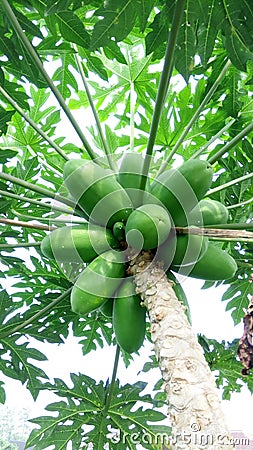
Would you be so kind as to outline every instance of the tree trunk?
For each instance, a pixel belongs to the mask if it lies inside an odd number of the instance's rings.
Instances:
[[[167,278],[161,263],[152,261],[152,255],[146,252],[138,256],[136,260],[131,262],[129,272],[133,275],[137,291],[140,295],[149,313],[151,328],[151,334],[155,352],[162,375],[169,408],[169,415],[173,432],[171,438],[171,449],[177,450],[181,449],[194,450],[200,449],[211,450],[226,450],[234,448],[232,439],[229,435],[222,410],[217,388],[212,374],[203,354],[203,350],[192,330],[184,311],[184,307],[177,298],[173,289],[173,282]]]

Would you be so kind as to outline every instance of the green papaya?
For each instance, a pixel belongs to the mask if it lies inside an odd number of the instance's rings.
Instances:
[[[80,225],[66,226],[53,230],[51,233],[44,237],[41,243],[41,250],[44,255],[50,259],[54,259],[59,262],[80,262],[80,259],[85,262],[90,263],[98,254],[102,253],[111,248],[117,248],[119,244],[109,229],[92,224],[86,224]]]
[[[114,299],[112,298],[105,301],[100,308],[101,313],[106,317],[108,318],[112,318],[113,311],[113,307]]]
[[[161,202],[168,210],[176,226],[183,226],[189,224],[188,217],[190,212],[205,195],[211,185],[213,172],[211,166],[206,161],[194,159],[185,162],[177,169],[173,169],[165,171],[154,180],[151,186],[151,194]]]
[[[235,274],[237,270],[237,266],[236,262],[232,256],[231,256],[225,251],[214,245],[209,243],[208,247],[205,253],[201,259],[191,266],[171,266],[172,270],[181,274],[200,279],[215,281],[231,279]]]
[[[89,160],[81,160],[76,159],[65,162],[63,174],[64,182],[71,195],[81,208],[89,217],[92,222],[110,227],[112,227],[115,222],[120,221],[125,222],[132,211],[133,207],[130,199],[123,187],[118,182],[114,173],[109,169],[105,169],[94,162]]]
[[[113,308],[113,327],[117,341],[121,348],[128,353],[137,352],[142,345],[145,337],[146,325],[146,308],[140,304],[140,296],[135,293],[134,285],[130,279],[125,279],[117,291],[115,296]]]
[[[113,234],[116,240],[119,241],[124,241],[125,239],[125,225],[121,222],[116,222],[113,226]]]
[[[129,246],[140,250],[141,249],[147,250],[155,248],[162,244],[167,238],[171,229],[171,223],[169,215],[163,207],[153,204],[145,204],[133,211],[127,220],[125,229],[126,235],[126,240]]]
[[[110,250],[98,256],[89,264],[79,276],[73,286],[70,299],[72,310],[80,315],[84,315],[95,310],[100,307],[106,302],[108,298],[112,298],[114,293],[119,286],[125,274],[125,262],[123,253],[115,250]]]
[[[144,159],[141,153],[136,153],[131,152],[129,153],[125,153],[121,162],[118,175],[118,180],[122,187],[124,187],[130,198],[135,209],[142,204],[143,200],[140,190],[141,181],[144,163]],[[147,178],[146,183],[148,189],[149,180]]]
[[[172,261],[172,265],[188,265],[194,263],[203,257],[208,247],[208,239],[207,237],[191,234],[185,235],[177,235],[175,253]]]
[[[173,281],[173,286],[172,286],[178,300],[182,303],[185,308],[185,313],[187,317],[190,324],[192,324],[191,314],[189,304],[184,290],[181,284],[177,279],[173,273],[170,270],[166,272],[166,274],[169,280]]]
[[[218,201],[211,199],[202,199],[194,209],[190,213],[188,218],[190,224],[199,226],[223,224],[226,224],[228,221],[229,212],[225,205]]]

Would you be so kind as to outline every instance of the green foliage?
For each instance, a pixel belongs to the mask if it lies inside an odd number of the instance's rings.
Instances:
[[[241,365],[237,357],[238,339],[235,339],[232,343],[227,343],[224,341],[218,342],[214,339],[209,339],[202,335],[199,336],[199,341],[202,346],[203,347],[206,359],[212,371],[215,371],[216,375],[216,383],[218,387],[222,387],[223,393],[223,399],[229,400],[232,392],[240,392],[244,384],[246,384],[249,390],[253,393],[253,387],[252,378],[243,378],[243,384],[241,377]]]
[[[9,2],[28,40],[22,40],[11,15],[6,12],[3,1],[0,5],[0,181],[0,264],[2,289],[0,293],[0,369],[5,376],[22,381],[36,400],[40,391],[49,391],[55,394],[57,400],[46,408],[48,414],[32,421],[36,426],[26,443],[40,450],[52,445],[55,449],[78,448],[92,442],[98,448],[136,449],[128,430],[138,435],[144,449],[158,448],[141,440],[146,432],[152,439],[158,432],[170,435],[170,428],[156,423],[163,420],[164,395],[161,391],[161,379],[154,386],[155,395],[143,393],[147,386],[143,381],[122,386],[118,380],[105,383],[93,379],[84,374],[71,375],[71,387],[59,378],[50,383],[42,367],[47,356],[36,348],[36,343],[63,344],[71,333],[80,343],[84,356],[101,347],[105,351],[116,343],[110,319],[97,310],[81,318],[71,311],[69,297],[74,280],[84,268],[84,264],[64,263],[58,265],[41,255],[40,244],[52,227],[85,222],[80,209],[76,208],[63,183],[63,168],[67,157],[90,159],[81,131],[97,157],[107,152],[107,158],[117,164],[126,150],[145,151],[150,140],[151,129],[167,39],[172,23],[177,1],[139,0],[88,0],[60,0],[54,3],[32,0]],[[252,172],[253,115],[252,104],[253,78],[253,9],[249,1],[187,0],[175,49],[175,65],[169,85],[163,89],[159,124],[155,138],[149,175],[152,182],[159,170],[199,156],[212,161],[214,177],[208,197],[223,203],[229,210],[229,224],[241,228],[246,223],[252,227]],[[228,283],[222,300],[226,302],[235,324],[240,323],[252,295],[253,243],[237,239],[216,244],[233,256],[238,265],[238,272]],[[234,391],[240,391],[243,382],[253,391],[251,377],[243,378],[236,352],[238,339],[229,344],[200,336],[199,340],[211,369],[215,371],[217,383],[226,399]],[[49,76],[48,80],[34,57],[29,42],[33,45]],[[144,374],[158,365],[153,355],[144,364]],[[67,121],[60,102],[71,117],[77,117],[80,128]],[[4,382],[0,380],[0,404],[5,402]],[[132,356],[123,352],[122,356],[126,367],[132,362]],[[234,145],[221,156],[224,146],[232,141]],[[210,280],[204,284],[204,289],[216,284]],[[97,117],[91,114],[90,105],[96,110]],[[238,178],[238,183],[226,184]],[[224,64],[231,59],[231,66]],[[223,78],[216,82],[221,73]]]
[[[71,442],[74,447],[78,448],[89,443],[96,442],[97,449],[102,449],[109,442],[110,448],[115,449],[135,448],[130,437],[139,434],[140,443],[143,433],[148,434],[154,438],[156,433],[164,431],[164,425],[156,425],[154,430],[153,425],[157,422],[161,422],[166,416],[162,413],[150,407],[152,400],[149,394],[140,395],[147,385],[142,382],[121,386],[118,380],[114,383],[113,392],[113,397],[108,405],[110,389],[110,384],[105,384],[101,381],[97,383],[94,379],[81,374],[71,374],[72,385],[71,390],[61,379],[55,379],[53,384],[45,383],[44,388],[55,393],[60,399],[59,401],[48,405],[46,408],[51,414],[31,420],[40,427],[32,431],[26,445],[34,446],[41,450],[52,444],[52,433],[57,437],[53,443],[55,450],[66,448],[67,443]],[[136,402],[143,404],[133,412]],[[165,432],[170,433],[167,427]]]

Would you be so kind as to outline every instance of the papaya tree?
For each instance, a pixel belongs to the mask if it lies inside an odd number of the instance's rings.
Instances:
[[[137,448],[212,449],[234,448],[219,401],[218,387],[223,388],[224,399],[245,384],[252,390],[250,371],[253,365],[252,326],[252,176],[253,9],[248,1],[136,0],[80,1],[2,0],[0,6],[1,59],[0,110],[1,151],[0,156],[1,233],[0,250],[2,277],[1,304],[1,370],[4,375],[18,380],[27,387],[35,400],[42,390],[53,392],[58,400],[47,406],[47,415],[31,420],[35,425],[26,445],[38,449]],[[245,332],[241,339],[223,343],[192,333],[190,311],[182,285],[185,276],[202,279],[204,289],[224,284],[227,288],[223,297],[236,325],[244,318]],[[63,344],[71,333],[78,339],[85,355],[100,347],[115,346],[115,359],[110,382],[97,381],[85,374],[71,374],[72,387],[59,378],[51,381],[41,367],[46,356],[30,341]],[[134,384],[121,385],[117,375],[119,359],[128,367],[148,340],[155,348],[143,367],[144,373],[158,366],[162,375],[151,393],[145,393],[146,384],[138,379]],[[0,383],[0,400],[5,401],[4,382]],[[8,282],[15,294],[9,295]]]

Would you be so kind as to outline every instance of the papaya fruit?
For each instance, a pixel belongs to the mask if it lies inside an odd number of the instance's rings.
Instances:
[[[140,304],[140,296],[135,293],[134,285],[130,279],[125,279],[120,286],[116,293],[113,306],[113,317],[112,322],[117,342],[123,350],[129,353],[137,352],[142,345],[145,337],[146,325],[146,308]]]
[[[177,169],[173,169],[165,171],[154,180],[151,186],[151,194],[161,202],[168,210],[176,226],[183,226],[189,224],[188,217],[190,212],[205,195],[211,185],[213,172],[211,166],[206,161],[194,159],[185,162]]]
[[[116,222],[113,226],[113,227],[112,231],[114,236],[117,241],[124,241],[125,239],[125,227],[123,223],[121,222]]]
[[[117,179],[118,181],[128,194],[133,204],[134,208],[136,208],[142,204],[143,198],[141,195],[140,189],[144,160],[141,153],[128,152],[130,153],[125,153],[121,162]],[[147,178],[146,183],[148,189],[149,181]]]
[[[214,245],[209,243],[208,247],[205,253],[201,259],[191,266],[185,266],[175,265],[171,266],[171,270],[187,276],[205,280],[216,281],[226,280],[232,278],[235,274],[237,270],[237,266],[236,262],[232,256],[231,256],[225,251]]]
[[[203,257],[208,247],[208,239],[207,237],[191,234],[185,235],[177,235],[175,253],[172,261],[172,265],[188,265],[196,262]]]
[[[125,226],[126,240],[129,246],[134,248],[147,250],[155,248],[163,243],[167,238],[171,229],[171,223],[169,215],[163,207],[153,204],[145,204],[134,210],[128,218]]]
[[[225,205],[218,201],[211,199],[202,199],[198,204],[190,213],[188,219],[190,224],[199,226],[225,224],[229,221],[228,220],[229,212]]]
[[[81,160],[76,159],[65,162],[63,174],[64,182],[70,194],[89,218],[91,221],[101,225],[112,227],[115,222],[120,221],[125,222],[132,211],[133,207],[130,199],[123,187],[118,182],[114,173],[109,169],[105,169],[94,162],[89,160]]]
[[[80,259],[87,263],[91,262],[96,256],[112,248],[118,248],[118,243],[110,230],[97,225],[86,223],[82,225],[65,226],[54,230],[51,233],[44,237],[41,243],[41,251],[47,258],[55,260],[59,262],[80,262]]]
[[[175,275],[169,270],[166,273],[168,279],[172,281],[173,281],[173,286],[172,286],[178,300],[182,303],[185,308],[185,313],[190,324],[192,324],[191,314],[189,304],[184,290],[181,284],[177,279]]]
[[[70,297],[71,307],[73,311],[80,315],[84,315],[99,308],[110,298],[112,298],[114,293],[119,286],[125,274],[125,262],[123,253],[115,250],[109,250],[96,257],[80,274],[73,286]]]
[[[112,318],[113,310],[113,306],[114,300],[115,299],[111,298],[104,302],[100,308],[101,313],[106,317],[108,318]]]

